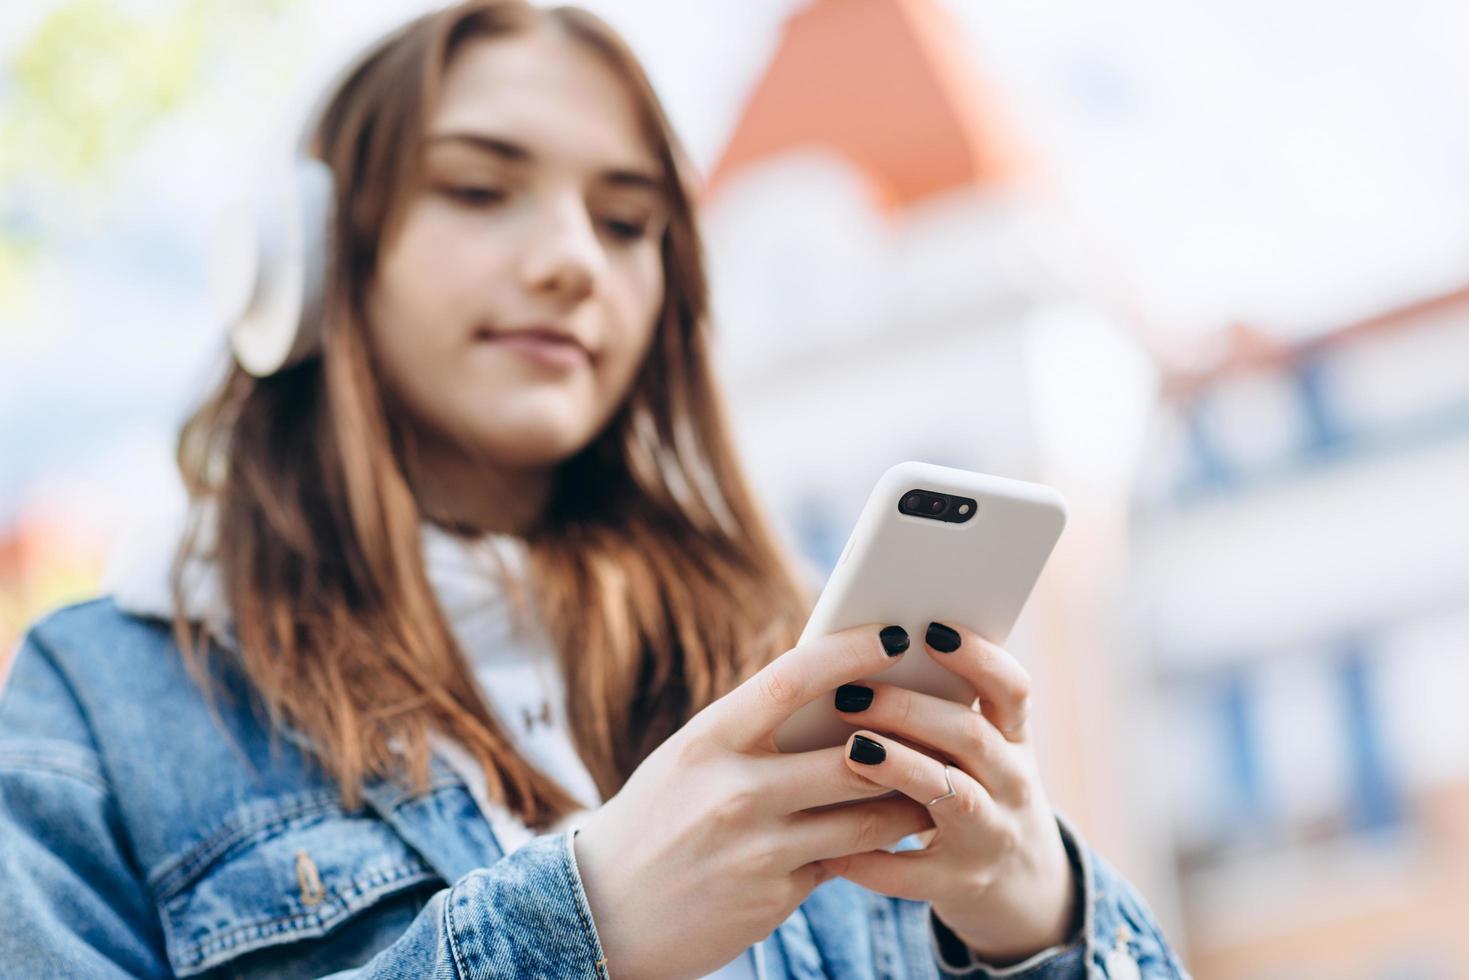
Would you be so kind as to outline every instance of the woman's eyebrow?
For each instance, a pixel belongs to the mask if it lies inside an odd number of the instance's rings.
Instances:
[[[446,143],[466,145],[481,152],[490,154],[512,163],[529,163],[535,161],[535,156],[528,148],[505,138],[482,133],[457,131],[429,135],[425,140],[425,147]],[[664,191],[663,182],[657,174],[634,166],[608,169],[600,175],[601,179],[616,186],[646,189],[662,195]]]

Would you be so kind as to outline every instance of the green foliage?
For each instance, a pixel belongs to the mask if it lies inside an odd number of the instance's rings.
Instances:
[[[245,20],[272,19],[297,0],[262,0],[244,5],[235,0],[182,0],[163,14],[146,17],[125,10],[110,0],[61,0],[11,56],[0,85],[0,323],[16,321],[25,307],[34,260],[44,242],[45,215],[27,214],[32,231],[23,237],[7,215],[35,205],[16,198],[20,187],[78,186],[106,179],[116,165],[148,138],[153,127],[194,92],[209,48]]]
[[[157,23],[143,23],[104,0],[68,0],[53,10],[9,64],[11,95],[0,123],[0,182],[34,175],[69,181],[95,176],[146,138],[151,125],[185,98],[195,80],[204,46],[210,3],[206,0],[189,0]]]

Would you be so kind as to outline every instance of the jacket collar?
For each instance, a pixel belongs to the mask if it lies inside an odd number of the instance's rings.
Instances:
[[[427,792],[415,796],[399,782],[377,778],[363,786],[364,802],[422,856],[445,881],[452,884],[468,872],[495,862],[504,852],[488,821],[483,818],[463,777],[437,754],[430,756],[430,781]],[[186,527],[187,512],[178,507],[124,534],[109,560],[103,582],[121,611],[138,617],[170,621],[176,608],[172,587],[173,564]],[[187,620],[202,624],[212,640],[232,651],[238,646],[219,568],[215,560],[214,508],[206,503],[195,550],[184,563],[181,611]],[[446,535],[426,527],[426,536]]]

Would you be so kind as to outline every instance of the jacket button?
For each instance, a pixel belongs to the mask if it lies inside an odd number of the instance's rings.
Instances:
[[[1115,947],[1106,954],[1104,965],[1108,980],[1140,980],[1141,975],[1137,963],[1125,947]]]
[[[301,901],[307,906],[315,906],[323,900],[324,891],[317,867],[305,850],[298,850],[296,856],[296,863],[295,867],[300,893]]]

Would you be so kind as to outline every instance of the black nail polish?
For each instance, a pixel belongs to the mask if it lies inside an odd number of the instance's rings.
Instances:
[[[888,656],[895,656],[907,650],[909,646],[909,638],[907,632],[901,626],[891,625],[881,630],[879,635],[883,646]]]
[[[931,621],[926,632],[926,642],[932,647],[940,652],[952,652],[960,647],[961,641],[960,634],[953,629],[941,623]]]
[[[844,684],[839,687],[835,694],[835,706],[839,711],[854,712],[865,710],[872,702],[875,693],[872,688],[854,684]]]
[[[886,756],[885,747],[880,743],[861,735],[856,735],[850,748],[849,757],[855,761],[868,765],[874,765],[883,762]]]

